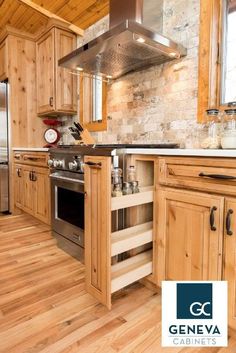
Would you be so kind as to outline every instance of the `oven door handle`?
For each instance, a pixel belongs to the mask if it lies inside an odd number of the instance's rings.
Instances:
[[[50,178],[58,180],[66,181],[80,184],[84,184],[84,181],[82,180],[75,179],[62,176],[55,176],[52,174],[51,173]]]

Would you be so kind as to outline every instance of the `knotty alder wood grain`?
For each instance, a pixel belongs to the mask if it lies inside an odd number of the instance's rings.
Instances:
[[[228,348],[179,348],[175,349],[161,348],[161,298],[157,294],[137,283],[116,294],[113,300],[112,310],[109,311],[95,299],[85,292],[84,271],[84,266],[57,247],[55,241],[52,237],[49,226],[41,223],[33,217],[24,214],[17,216],[6,216],[0,217],[0,353],[9,353],[110,353],[117,352],[126,353],[130,352],[141,353],[173,352],[190,353],[194,352],[225,353],[233,353],[236,349],[236,340],[230,336]]]
[[[91,0],[81,0],[83,1],[73,0],[68,1],[62,0],[35,0],[31,3],[41,6],[45,10],[44,14],[39,12],[39,11],[16,0],[5,0],[0,2],[0,31],[8,24],[18,29],[34,34],[46,27],[48,20],[48,11],[55,15],[72,24],[71,28],[73,31],[74,25],[85,29],[96,22],[109,13],[109,0],[101,0],[97,1]]]

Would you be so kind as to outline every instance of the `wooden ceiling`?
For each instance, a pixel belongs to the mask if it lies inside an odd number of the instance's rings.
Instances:
[[[92,0],[32,0],[32,2],[36,4],[67,21],[83,29],[87,28],[109,13],[109,0],[100,0],[96,1]],[[0,0],[0,32],[7,24],[18,29],[34,34],[46,27],[49,18],[27,5],[17,0]]]

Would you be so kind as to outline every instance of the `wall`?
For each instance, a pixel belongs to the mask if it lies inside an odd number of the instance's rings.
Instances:
[[[108,89],[108,115],[112,118],[108,122],[108,131],[94,134],[99,143],[153,143],[161,141],[177,141],[182,143],[190,140],[197,131],[197,126],[196,122],[197,116],[198,56],[200,0],[165,0],[163,16],[163,34],[186,46],[188,53],[186,57],[163,65],[152,67],[146,70],[129,74],[115,81]],[[79,46],[104,32],[108,29],[108,18],[107,16],[85,31],[85,38],[77,40]]]

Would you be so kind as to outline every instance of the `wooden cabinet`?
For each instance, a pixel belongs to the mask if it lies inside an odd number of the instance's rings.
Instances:
[[[85,158],[85,248],[86,290],[109,308],[111,308],[111,298],[113,293],[132,283],[152,274],[153,269],[152,254],[153,228],[153,221],[152,207],[154,193],[153,188],[153,176],[140,182],[140,193],[115,197],[111,197],[111,157],[104,157],[94,156]],[[147,159],[142,161],[145,167],[152,165],[152,172],[154,169],[154,160]],[[122,227],[118,219],[122,213],[126,215],[127,220],[123,220]],[[130,210],[134,211],[129,214]]]
[[[26,212],[31,214],[34,215],[34,198],[36,197],[33,191],[34,189],[33,183],[32,180],[32,168],[28,166],[25,166],[22,168],[23,172],[23,186],[23,205],[22,209]]]
[[[23,186],[23,173],[22,166],[20,165],[15,164],[13,168],[14,180],[14,190],[15,206],[21,209],[22,209],[23,205],[23,192],[22,194]]]
[[[58,28],[54,27],[46,33],[38,40],[37,45],[36,64],[37,62],[37,109],[38,115],[43,115],[72,114],[76,114],[77,110],[76,89],[76,77],[68,72],[69,71],[58,66],[58,60],[65,55],[72,51],[76,46],[76,35],[71,32]]]
[[[49,170],[44,168],[33,168],[32,178],[33,184],[33,206],[34,216],[39,219],[46,223],[50,223],[50,206],[49,202],[50,198],[50,189]]]
[[[228,281],[228,318],[229,326],[236,330],[236,199],[226,198],[225,202],[224,221],[224,235],[223,268],[223,279]]]
[[[0,81],[4,80],[8,77],[7,70],[8,63],[7,62],[7,43],[5,40],[4,42],[0,44]]]
[[[224,197],[216,196],[191,192],[177,191],[174,189],[158,190],[157,200],[159,213],[158,215],[157,242],[158,246],[157,259],[158,284],[161,285],[161,280],[217,280],[221,279],[222,233],[222,227],[224,204]]]
[[[14,159],[18,162],[13,166],[14,174],[14,203],[15,207],[19,208],[46,223],[50,225],[50,189],[49,170],[46,163],[47,159],[47,155],[42,153],[32,153],[20,152],[14,154]],[[43,160],[45,160],[45,163],[43,167]]]
[[[111,158],[97,157],[86,157],[85,162],[90,164],[85,164],[85,190],[86,194],[85,201],[85,246],[86,286],[86,290],[98,299],[103,304],[110,308],[111,304],[110,271],[111,266],[110,265],[110,241],[111,227],[110,206],[111,190],[110,186],[111,164]]]
[[[213,159],[205,158],[162,157],[159,159],[158,178],[159,184],[157,188],[156,204],[158,210],[156,263],[158,286],[164,280],[226,280],[228,284],[228,321],[231,328],[236,329],[236,197],[235,179],[236,175],[235,160],[230,158],[217,158]],[[204,191],[206,193],[199,193],[195,191],[186,191],[183,189],[195,189]],[[212,215],[214,215],[214,225],[211,230]]]

